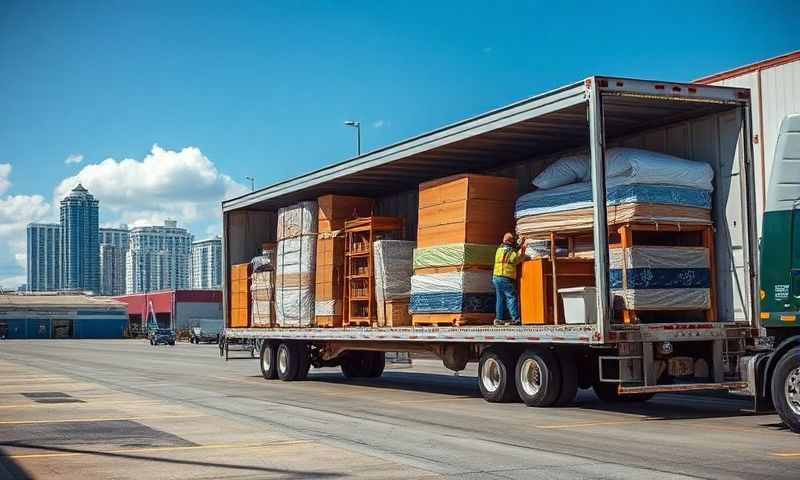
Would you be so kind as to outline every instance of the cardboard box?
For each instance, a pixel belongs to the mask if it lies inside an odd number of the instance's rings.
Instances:
[[[382,324],[379,320],[379,326],[392,327],[398,327],[411,326],[411,316],[408,307],[408,299],[395,299],[391,300],[386,300],[383,305],[384,317],[384,321]]]
[[[315,318],[315,324],[317,327],[328,328],[337,328],[342,327],[343,323],[343,318],[341,314],[337,315],[317,315]]]

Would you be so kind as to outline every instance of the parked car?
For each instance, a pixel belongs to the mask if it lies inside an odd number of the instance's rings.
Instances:
[[[218,343],[219,339],[219,330],[215,331],[209,330],[202,327],[192,327],[190,330],[190,342],[195,344],[204,343]]]
[[[175,345],[176,339],[176,334],[174,330],[168,329],[164,329],[158,328],[151,336],[150,341],[151,345],[157,345],[162,344]]]

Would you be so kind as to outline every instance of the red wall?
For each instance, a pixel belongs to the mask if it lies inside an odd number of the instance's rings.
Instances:
[[[162,313],[166,313],[170,314],[170,318],[175,318],[173,310],[177,299],[177,303],[222,303],[222,292],[219,290],[165,290],[153,292],[132,294],[113,297],[116,300],[123,302],[127,304],[129,314],[141,314],[143,319],[148,319],[147,303],[151,301],[156,314]]]

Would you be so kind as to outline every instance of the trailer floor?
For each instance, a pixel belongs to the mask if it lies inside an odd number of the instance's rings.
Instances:
[[[309,381],[293,383],[262,380],[255,360],[222,361],[214,345],[151,346],[142,340],[94,340],[0,341],[0,478],[38,478],[42,479],[145,478],[440,478],[564,479],[581,478],[796,478],[800,463],[800,437],[784,429],[775,415],[756,416],[741,412],[749,403],[725,396],[661,395],[644,406],[611,406],[600,403],[589,391],[582,391],[575,406],[561,409],[532,409],[519,404],[488,404],[479,397],[474,367],[456,378],[433,360],[415,360],[414,368],[390,368],[381,379],[346,383],[336,369],[312,370]]]

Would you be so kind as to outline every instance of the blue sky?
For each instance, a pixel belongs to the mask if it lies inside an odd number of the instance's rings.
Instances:
[[[101,223],[148,223],[172,216],[202,237],[218,230],[217,202],[225,195],[241,192],[247,175],[254,175],[259,186],[345,159],[355,152],[354,132],[341,124],[345,119],[361,120],[365,151],[593,74],[687,80],[800,48],[800,22],[794,2],[605,2],[593,6],[591,2],[378,2],[218,2],[190,1],[19,2],[4,0],[0,8],[0,164],[10,164],[10,172],[0,182],[0,238],[0,270],[0,284],[10,284],[24,276],[24,248],[20,257],[20,224],[24,221],[53,219],[58,197],[75,180],[85,181],[101,200]]]

